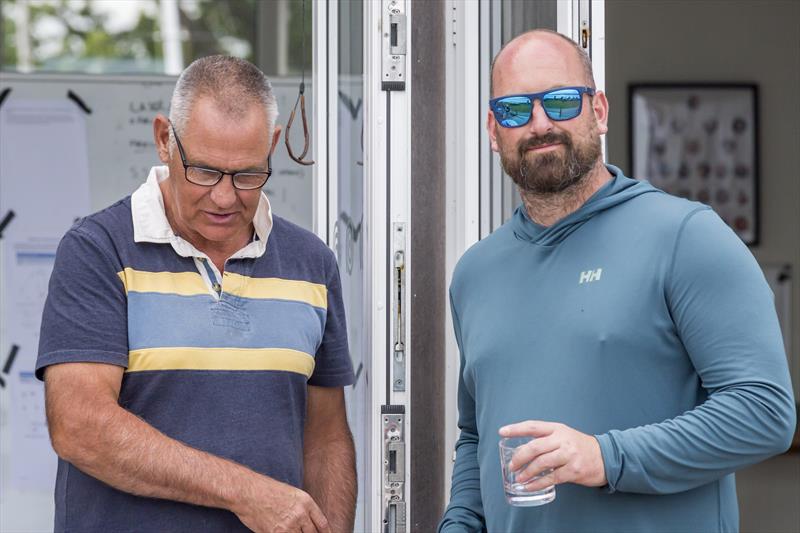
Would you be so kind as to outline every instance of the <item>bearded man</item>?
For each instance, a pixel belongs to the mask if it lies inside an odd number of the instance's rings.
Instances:
[[[595,87],[589,59],[574,42],[554,32],[535,29],[510,41],[494,59],[488,130],[492,149],[500,154],[504,168],[517,185],[524,203],[507,223],[467,251],[456,268],[450,290],[452,316],[461,359],[458,400],[460,430],[449,505],[439,528],[439,532],[472,531],[738,531],[738,515],[734,471],[788,449],[796,421],[787,362],[771,292],[751,252],[708,206],[670,196],[643,181],[633,180],[602,160],[600,135],[606,134],[609,108],[606,96]],[[511,506],[505,499],[497,444],[500,437],[534,437],[515,452],[509,467],[526,493],[556,486],[556,500],[541,507]]]

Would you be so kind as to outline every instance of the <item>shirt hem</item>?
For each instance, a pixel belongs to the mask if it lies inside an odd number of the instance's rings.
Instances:
[[[128,364],[128,354],[108,351],[86,350],[59,350],[50,353],[40,354],[36,364],[35,373],[37,379],[44,381],[44,372],[45,368],[56,364],[78,362],[101,363],[110,364],[127,368]]]

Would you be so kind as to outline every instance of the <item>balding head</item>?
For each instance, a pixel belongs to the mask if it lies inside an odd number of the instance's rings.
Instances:
[[[170,107],[170,119],[179,135],[183,135],[194,106],[199,100],[208,100],[221,111],[222,115],[233,121],[239,121],[250,112],[253,106],[264,108],[267,128],[274,129],[278,113],[276,98],[272,90],[271,83],[261,70],[247,61],[239,58],[221,55],[214,55],[197,59],[184,70],[178,79],[172,97]],[[170,154],[175,146],[173,133],[170,128]]]
[[[526,62],[526,55],[537,53],[550,55],[552,60],[556,62],[562,62],[565,70],[579,72],[580,80],[575,80],[580,84],[595,88],[591,60],[584,50],[575,42],[562,34],[548,29],[535,29],[519,35],[504,45],[492,61],[490,77],[490,89],[492,97],[497,96],[495,89],[498,85],[498,78],[502,78],[507,68],[522,67]],[[536,78],[537,72],[529,72],[531,78]],[[570,76],[565,72],[564,76]]]

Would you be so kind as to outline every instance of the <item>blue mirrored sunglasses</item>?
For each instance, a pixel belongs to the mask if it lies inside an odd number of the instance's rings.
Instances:
[[[535,100],[539,100],[546,114],[551,120],[558,121],[568,120],[580,115],[582,108],[583,94],[595,95],[595,90],[589,87],[564,87],[538,93],[508,95],[495,98],[490,100],[489,105],[498,124],[507,128],[514,128],[523,126],[530,121]]]

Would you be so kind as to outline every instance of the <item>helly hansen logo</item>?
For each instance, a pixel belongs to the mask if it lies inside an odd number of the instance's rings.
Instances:
[[[579,280],[579,284],[587,283],[596,281],[600,280],[602,273],[602,268],[598,268],[594,270],[589,270],[581,272]]]

